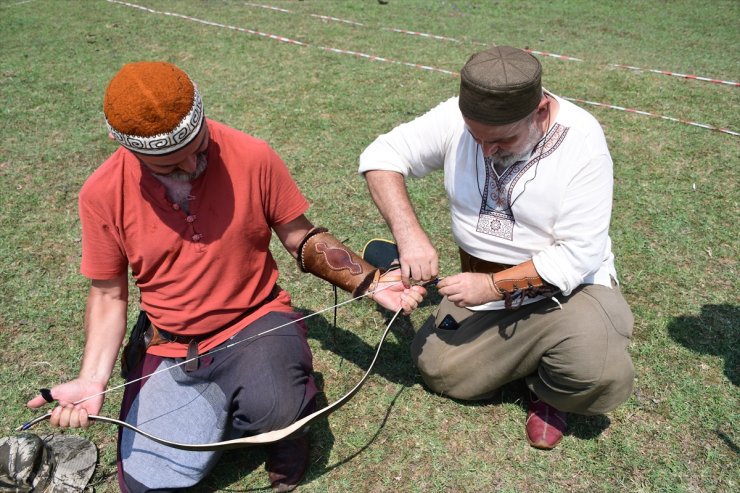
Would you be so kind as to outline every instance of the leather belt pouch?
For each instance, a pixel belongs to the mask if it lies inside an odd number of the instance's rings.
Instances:
[[[147,337],[151,324],[145,311],[140,311],[137,321],[132,330],[128,341],[123,350],[121,361],[121,375],[125,380],[129,372],[135,368],[143,358],[150,341]]]

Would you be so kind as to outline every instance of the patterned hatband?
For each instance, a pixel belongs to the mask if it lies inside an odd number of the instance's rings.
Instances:
[[[137,153],[151,155],[162,155],[174,152],[186,146],[197,136],[201,129],[204,121],[203,103],[197,87],[195,87],[192,107],[188,113],[172,131],[147,137],[124,134],[112,127],[106,117],[106,124],[113,138],[124,147]]]

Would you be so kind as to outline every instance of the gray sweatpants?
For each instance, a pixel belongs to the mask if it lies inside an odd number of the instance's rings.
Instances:
[[[578,287],[569,297],[557,296],[560,306],[550,298],[512,310],[474,311],[457,307],[444,297],[437,311],[418,331],[412,343],[411,353],[426,383],[433,391],[463,400],[476,400],[491,397],[503,384],[523,378],[528,388],[544,401],[562,411],[588,415],[609,412],[629,398],[633,386],[634,370],[628,351],[633,324],[631,311],[616,285],[612,288],[596,285]]]
[[[257,320],[217,348],[243,340],[244,342],[201,358],[198,370],[187,372],[180,366],[126,386],[120,418],[158,437],[181,443],[210,443],[273,430],[287,426],[312,411],[316,390],[312,377],[312,357],[306,338],[306,327],[302,322],[288,323],[299,318],[299,314],[272,312]],[[161,445],[124,428],[118,435],[118,477],[121,490],[130,493],[155,491],[164,492],[188,489],[198,483],[216,464],[221,452],[202,452],[184,451]],[[128,377],[132,380],[172,366],[182,360],[147,355]],[[283,327],[258,337],[253,336],[278,326]]]

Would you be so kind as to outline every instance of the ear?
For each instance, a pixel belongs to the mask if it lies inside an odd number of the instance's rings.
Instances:
[[[543,92],[543,96],[538,104],[537,111],[541,112],[546,110],[548,106],[550,103],[549,99]]]

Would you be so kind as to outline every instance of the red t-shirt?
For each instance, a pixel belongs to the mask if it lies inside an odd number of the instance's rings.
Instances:
[[[270,294],[278,277],[277,266],[269,250],[272,227],[290,222],[308,210],[308,204],[280,157],[264,142],[211,120],[207,120],[210,136],[207,168],[192,184],[189,216],[167,198],[165,187],[144,168],[130,151],[120,148],[88,178],[79,195],[79,208],[82,226],[82,274],[91,279],[111,279],[124,273],[129,265],[141,294],[141,308],[146,311],[154,325],[169,332],[190,336],[209,333],[229,324],[249,308],[258,304]],[[234,325],[198,344],[200,352],[211,349],[269,311],[290,311],[290,297],[284,290],[277,297]],[[186,348],[184,344],[169,343],[149,348],[151,353],[166,357],[184,356]]]

